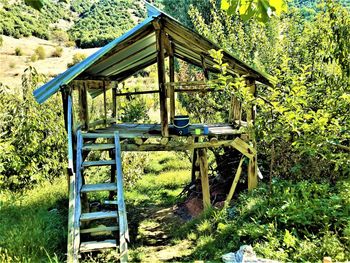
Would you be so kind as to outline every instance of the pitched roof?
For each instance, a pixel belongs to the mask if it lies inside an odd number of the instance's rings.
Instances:
[[[220,47],[197,33],[186,27],[170,16],[151,5],[147,4],[148,17],[142,22],[123,35],[112,41],[84,60],[68,69],[33,92],[36,100],[40,103],[44,102],[59,90],[61,86],[66,85],[76,79],[99,80],[110,80],[121,81],[131,76],[138,71],[157,62],[157,56],[156,31],[154,26],[154,22],[159,22],[170,40],[174,56],[190,63],[201,67],[204,62],[208,70],[216,73],[215,63],[208,53],[210,49],[220,49]],[[267,85],[274,85],[274,78],[249,66],[228,52],[223,50],[224,60],[229,64],[228,73],[236,73],[247,76]],[[96,96],[103,92],[96,89],[91,95]]]

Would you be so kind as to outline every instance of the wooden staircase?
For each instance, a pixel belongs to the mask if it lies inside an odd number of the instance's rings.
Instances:
[[[83,253],[98,251],[106,249],[117,249],[119,245],[120,262],[127,262],[128,258],[127,249],[127,244],[129,240],[129,236],[124,198],[123,182],[123,178],[121,162],[121,153],[119,133],[109,134],[84,133],[78,130],[77,135],[76,164],[76,172],[70,179],[69,221],[68,246],[68,250],[67,261],[77,263]],[[115,172],[116,182],[93,184],[85,184],[84,175],[84,169],[93,166],[111,166],[111,171]],[[89,212],[88,194],[92,192],[103,192],[116,193],[117,200],[105,200],[106,207],[103,211]],[[83,161],[84,153],[91,151],[106,151],[109,150],[115,150],[115,160]],[[84,143],[85,140],[95,140],[98,138],[114,139],[114,144],[92,143]],[[86,227],[91,223],[101,221],[104,223],[95,227]],[[118,238],[116,233],[120,233]],[[109,236],[105,240],[104,236]]]

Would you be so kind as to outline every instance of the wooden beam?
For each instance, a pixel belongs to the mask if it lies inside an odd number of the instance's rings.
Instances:
[[[131,92],[117,93],[116,96],[126,96],[135,95],[150,94],[158,93],[161,91],[157,90],[150,90],[148,91],[139,91]]]
[[[82,83],[82,87],[78,89],[79,93],[79,103],[80,117],[80,121],[82,125],[82,127],[86,130],[88,130],[89,117],[88,110],[87,94],[87,90],[86,83]]]
[[[104,81],[103,83],[103,93],[104,109],[104,116],[105,126],[107,126],[107,108],[106,93],[106,86]]]
[[[196,178],[196,172],[198,171],[197,160],[198,154],[196,149],[193,149],[192,152],[192,161],[191,178],[191,182],[195,182]],[[199,139],[200,138],[196,136],[195,138],[194,136],[194,144],[198,143]]]
[[[170,103],[170,123],[172,124],[174,123],[175,109],[175,96],[174,87],[172,86],[169,87],[170,91],[169,93]],[[175,82],[175,60],[173,55],[170,55],[169,58],[169,78],[170,82]]]
[[[200,167],[201,178],[201,182],[203,199],[203,204],[204,210],[205,210],[211,207],[210,194],[209,184],[208,171],[207,151],[206,149],[199,149],[198,151],[198,155]]]
[[[256,154],[256,150],[252,158],[250,158],[248,166],[248,190],[251,190],[257,187],[258,177],[257,152]],[[256,109],[254,104],[250,109],[247,110],[247,123],[249,132],[248,136],[253,145],[253,148],[256,148],[256,144],[254,131],[255,115]],[[246,85],[249,86],[251,94],[255,97],[256,89],[255,81],[251,79],[246,79]]]
[[[240,176],[242,172],[242,168],[243,162],[245,158],[244,156],[243,156],[240,161],[234,178],[233,182],[228,195],[227,196],[225,201],[225,205],[228,205],[230,202],[232,198],[234,193],[239,180]]]
[[[204,74],[206,80],[209,80],[209,73],[206,65],[205,58],[204,54],[201,54],[201,61],[202,67]]]
[[[161,132],[162,136],[167,137],[169,136],[168,123],[167,99],[166,92],[165,84],[166,80],[165,75],[165,56],[164,51],[165,47],[164,43],[166,38],[165,33],[161,27],[161,25],[160,24],[160,28],[156,30],[157,46],[157,60],[158,76],[158,80],[160,95],[160,112],[161,128]]]
[[[118,83],[116,82],[115,82],[112,89],[112,96],[113,106],[112,113],[112,117],[117,123],[117,95],[116,97],[118,87]]]

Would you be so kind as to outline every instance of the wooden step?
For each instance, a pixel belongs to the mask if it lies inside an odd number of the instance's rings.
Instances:
[[[118,201],[116,200],[104,200],[104,204],[107,205],[118,205]]]
[[[96,241],[82,242],[80,245],[80,252],[87,252],[99,250],[110,248],[115,248],[117,247],[116,240],[110,239],[102,241]]]
[[[103,183],[101,184],[86,184],[82,186],[81,191],[83,193],[91,192],[102,191],[115,191],[117,190],[117,186],[116,183]]]
[[[114,138],[114,133],[82,133],[82,137],[85,138],[91,139],[100,138]]]
[[[98,166],[115,165],[115,160],[101,160],[97,161],[86,161],[82,163],[82,165],[83,167]]]
[[[81,229],[80,232],[81,234],[92,233],[108,232],[117,231],[119,228],[116,226],[112,226],[108,227],[104,226],[100,226],[100,227],[91,228],[87,229]]]
[[[86,213],[82,213],[80,217],[80,221],[88,221],[101,219],[116,218],[118,217],[118,215],[117,211],[106,211],[102,212],[96,212]]]
[[[115,148],[115,145],[113,144],[109,144],[95,143],[92,143],[88,144],[84,144],[83,148],[83,151],[90,151],[94,150],[95,151],[99,151],[110,150]]]

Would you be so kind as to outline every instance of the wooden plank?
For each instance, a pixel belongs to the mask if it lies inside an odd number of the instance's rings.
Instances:
[[[113,160],[101,160],[97,161],[86,161],[82,163],[83,168],[84,167],[99,166],[115,165],[115,161]]]
[[[257,187],[258,179],[257,163],[256,159],[256,155],[255,155],[249,160],[248,169],[248,190],[252,190]]]
[[[116,122],[117,120],[117,98],[116,93],[117,95],[118,84],[119,83],[115,82],[113,87],[112,90],[112,100],[113,104],[112,115],[112,120],[113,118]]]
[[[73,119],[72,104],[72,98],[70,94],[68,95],[67,106],[67,127],[68,147],[68,171],[70,175],[74,175],[74,164],[73,159],[74,161],[73,152],[73,147],[74,149],[73,142],[73,122],[72,117]]]
[[[243,157],[242,157],[239,163],[234,179],[232,185],[228,194],[226,198],[225,203],[226,205],[229,204],[232,198],[234,193],[239,180],[240,176],[242,172],[242,168],[243,162],[245,158]]]
[[[159,90],[149,90],[147,91],[139,91],[129,92],[121,93],[117,93],[116,96],[126,96],[135,95],[150,94],[159,93]]]
[[[196,149],[193,149],[192,152],[192,160],[191,177],[191,182],[195,182],[196,178],[196,172],[198,171],[197,160],[198,154]],[[197,136],[195,138],[194,136],[193,144],[198,143],[199,139]]]
[[[73,249],[74,257],[73,262],[78,262],[78,258],[80,242],[80,223],[79,219],[81,214],[81,202],[80,191],[82,184],[81,166],[82,160],[82,152],[81,148],[82,148],[83,141],[80,130],[78,130],[77,135],[77,145],[76,156],[77,154],[76,163],[76,168],[74,194],[75,203],[74,210],[74,223],[73,227],[74,231]]]
[[[162,136],[167,137],[169,136],[168,123],[167,100],[165,84],[166,80],[165,75],[165,66],[164,43],[166,36],[165,37],[165,33],[161,28],[158,30],[156,30],[157,48],[157,61],[158,77],[158,81],[160,94],[159,99],[160,97],[160,112],[161,128],[161,132]]]
[[[254,147],[251,146],[240,138],[238,137],[236,138],[235,138],[231,144],[231,146],[239,151],[244,155],[250,159],[251,159],[256,155],[256,151]]]
[[[117,189],[117,187],[115,183],[102,183],[100,184],[86,184],[82,186],[81,191],[83,193],[91,192],[102,191],[116,191]]]
[[[104,117],[105,125],[107,125],[107,108],[106,93],[106,89],[107,91],[105,83],[103,80],[103,94],[104,110]]]
[[[71,176],[70,177],[69,198],[69,206],[68,225],[68,234],[67,253],[67,262],[69,263],[73,263],[74,261],[74,247],[73,249],[74,243],[74,233],[75,235],[74,226],[74,221],[75,201],[74,195],[75,181],[75,175]]]
[[[100,144],[92,143],[90,144],[84,144],[83,149],[82,147],[83,151],[101,151],[114,149],[114,144],[106,144],[98,143]]]
[[[109,240],[100,241],[96,241],[82,242],[80,248],[80,252],[85,253],[83,252],[87,252],[99,250],[110,248],[115,248],[117,247],[116,240],[109,239]]]
[[[209,184],[208,171],[208,167],[207,154],[206,149],[199,149],[198,152],[198,156],[200,165],[201,181],[202,190],[203,200],[203,205],[204,209],[207,209],[211,207],[210,194]]]
[[[98,226],[100,227],[85,229],[81,229],[80,232],[81,234],[94,233],[101,233],[106,234],[106,232],[118,231],[119,228],[116,226],[108,226],[110,227],[102,226]]]
[[[121,152],[119,133],[115,132],[114,134],[115,146],[116,173],[117,183],[117,197],[118,205],[119,225],[119,229],[120,229],[119,233],[120,261],[123,262],[128,262],[128,248],[127,243],[130,241],[129,234],[125,204],[124,199],[123,175],[122,173]]]
[[[86,213],[82,213],[80,217],[80,221],[83,222],[87,221],[103,219],[116,218],[118,217],[118,215],[117,211],[104,211],[102,212],[96,212]]]
[[[173,86],[170,86],[169,89],[170,108],[170,123],[172,124],[174,123],[175,109],[175,91]],[[170,55],[169,58],[169,78],[170,82],[174,82],[175,80],[175,60],[173,55]]]

